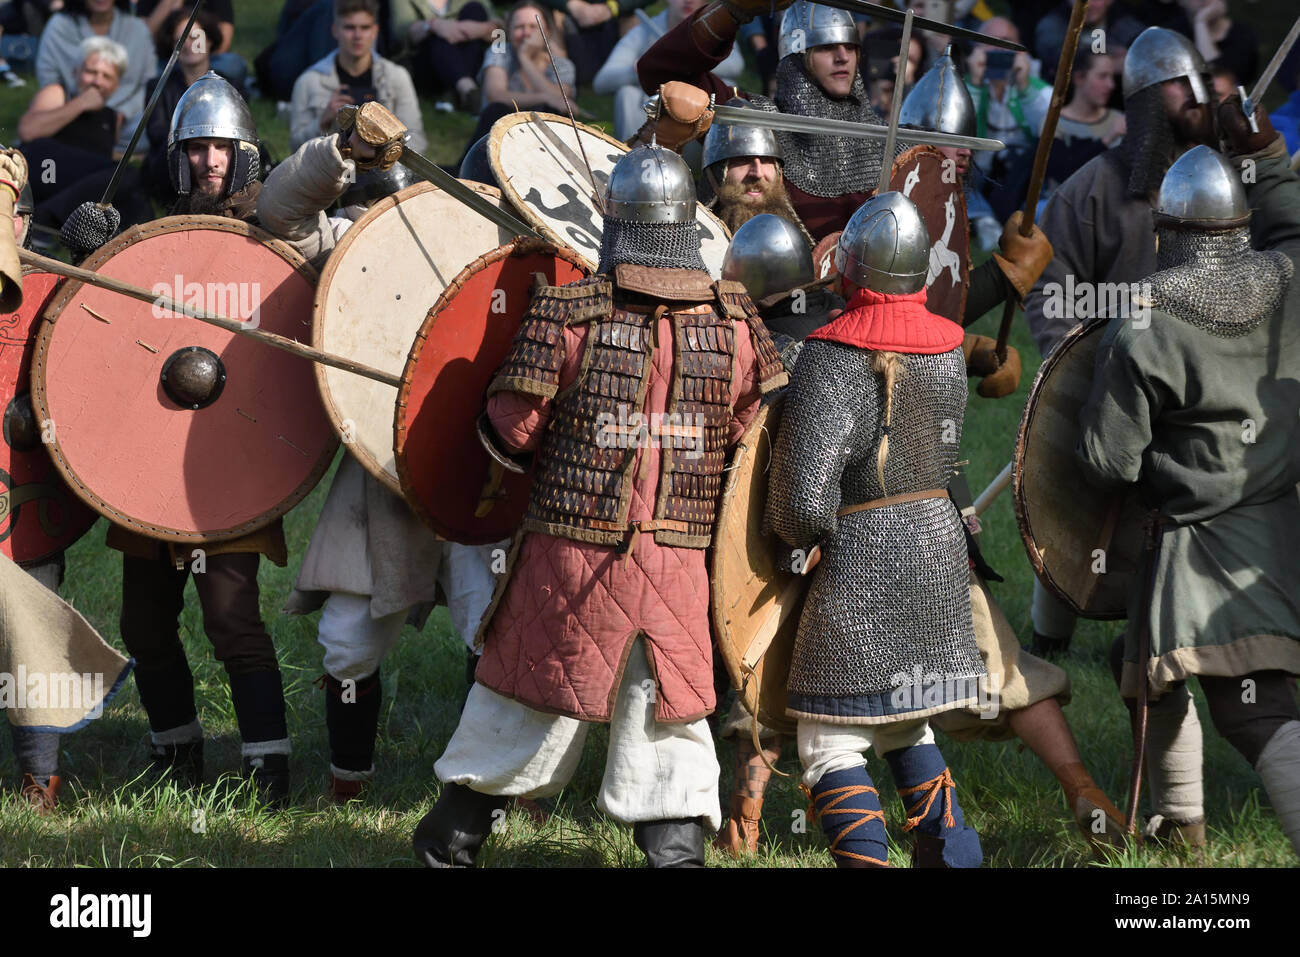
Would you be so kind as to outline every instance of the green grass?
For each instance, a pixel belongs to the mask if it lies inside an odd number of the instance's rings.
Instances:
[[[464,651],[442,608],[420,634],[410,630],[383,668],[384,699],[375,785],[366,804],[335,808],[323,797],[328,761],[321,692],[311,685],[321,672],[321,651],[315,640],[316,615],[293,619],[279,614],[332,476],[328,477],[285,521],[292,560],[288,570],[262,563],[262,612],[276,642],[284,675],[293,756],[294,788],[292,809],[276,814],[257,810],[238,777],[239,739],[223,670],[213,659],[191,585],[182,624],[207,738],[208,784],[196,794],[148,785],[140,776],[148,755],[148,725],[132,681],[98,722],[62,740],[61,770],[67,781],[59,813],[42,820],[30,815],[12,788],[18,773],[7,744],[0,748],[0,864],[8,866],[415,866],[408,845],[413,827],[438,793],[432,767],[454,728],[463,687]],[[954,773],[969,821],[979,830],[990,867],[1079,867],[1094,863],[1067,814],[1058,785],[1040,761],[1014,744],[959,744],[943,739],[941,745]],[[553,815],[543,826],[514,811],[480,857],[487,866],[636,866],[642,861],[628,831],[595,811],[608,733],[596,727],[571,785],[547,806]],[[1199,863],[1223,866],[1290,866],[1295,860],[1252,770],[1217,736],[1204,710],[1206,803],[1212,841]],[[1105,651],[1119,625],[1082,622],[1067,666],[1074,683],[1074,700],[1066,709],[1086,764],[1117,804],[1127,786],[1130,747],[1126,716],[1105,666]],[[970,488],[981,491],[1010,458],[1016,429],[1037,357],[1022,323],[1011,339],[1026,363],[1017,395],[993,402],[971,394],[965,430]],[[831,865],[819,826],[800,827],[806,805],[792,778],[776,778],[769,789],[761,854],[752,861],[734,862],[710,849],[712,866],[825,867]],[[69,551],[65,595],[119,648],[120,557],[103,546],[103,521]],[[992,591],[1022,639],[1027,642],[1032,578],[1006,494],[983,516],[985,558],[1008,579]],[[438,112],[424,104],[434,160],[453,162],[474,125],[469,117]],[[240,1],[236,48],[250,58],[270,39],[277,6]],[[901,808],[882,761],[870,759],[890,821],[893,863],[907,864],[907,841],[899,827]],[[1194,862],[1176,852],[1145,850],[1116,855],[1109,863],[1135,867],[1178,867]],[[286,154],[287,130],[270,102],[253,103],[260,130],[278,156]],[[0,141],[13,138],[13,124],[33,90],[0,90]],[[720,745],[724,796],[730,788],[732,747]],[[608,122],[609,104],[587,93],[580,103]],[[797,773],[797,757],[789,746],[779,766]],[[984,319],[977,329],[991,335],[996,320]]]

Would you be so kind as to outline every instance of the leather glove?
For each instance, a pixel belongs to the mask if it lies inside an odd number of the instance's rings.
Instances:
[[[992,365],[992,372],[983,373],[977,391],[980,396],[988,398],[1002,398],[1017,391],[1021,374],[1021,361],[1017,350],[1008,344],[1006,359],[999,365],[995,350],[996,343],[989,338],[990,345],[986,348],[977,348],[971,359],[971,365],[984,369]]]
[[[75,260],[79,262],[106,243],[118,232],[121,222],[120,212],[111,205],[102,208],[97,202],[88,200],[76,207],[65,221],[60,231],[60,239],[73,254]]]
[[[368,160],[355,160],[357,168],[365,170],[376,169],[387,171],[397,162],[403,151],[407,129],[399,119],[381,104],[371,100],[359,106],[351,104],[341,108],[336,116],[336,121],[345,141],[355,131],[362,141],[376,150],[376,156]],[[346,158],[352,158],[350,149],[340,149]]]
[[[1228,146],[1229,156],[1239,156],[1256,152],[1270,145],[1278,136],[1267,113],[1257,106],[1254,116],[1259,129],[1258,134],[1252,131],[1248,120],[1244,113],[1240,96],[1234,93],[1219,104],[1217,119],[1222,135]]]
[[[25,158],[21,152],[15,149],[0,150],[0,189],[12,193],[12,205],[16,205],[28,178],[28,167]]]
[[[1023,299],[1031,289],[1043,270],[1052,260],[1054,253],[1051,243],[1037,225],[1033,225],[1031,234],[1027,237],[1022,236],[1019,231],[1024,211],[1016,210],[1006,222],[999,242],[1000,254],[994,254],[994,258],[1004,274]]]
[[[710,126],[713,116],[710,95],[700,88],[681,81],[671,81],[660,86],[659,94],[659,111],[655,129],[655,136],[660,145],[679,152],[685,144],[704,135]]]
[[[963,337],[962,348],[968,376],[986,376],[997,370],[998,364],[995,353],[996,341],[992,337],[968,333]]]

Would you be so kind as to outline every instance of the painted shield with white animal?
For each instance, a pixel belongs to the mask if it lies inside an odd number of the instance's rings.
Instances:
[[[563,116],[529,111],[508,115],[494,124],[489,139],[490,163],[504,196],[527,222],[553,243],[573,249],[592,273],[597,270],[604,222],[592,194],[604,196],[612,169],[630,148],[596,128],[575,124]],[[725,225],[702,205],[697,205],[696,220],[699,229],[702,257],[711,276],[718,279],[731,237]]]
[[[918,144],[897,157],[891,170],[890,189],[900,192],[916,205],[926,225],[931,241],[930,265],[927,277],[927,310],[961,324],[965,308],[970,268],[970,229],[961,177],[956,173],[954,165],[933,146]]]

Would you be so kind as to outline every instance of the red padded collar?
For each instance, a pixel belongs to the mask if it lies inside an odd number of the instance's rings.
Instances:
[[[960,345],[964,336],[962,327],[947,319],[929,312],[925,307],[926,291],[903,295],[886,295],[860,287],[849,300],[844,311],[828,324],[808,335],[807,339],[820,339],[868,349],[918,354],[938,354],[950,351]]]

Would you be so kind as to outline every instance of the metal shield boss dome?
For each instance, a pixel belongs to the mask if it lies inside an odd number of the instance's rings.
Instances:
[[[761,214],[751,218],[736,230],[723,261],[721,274],[723,279],[738,281],[744,285],[751,298],[760,300],[774,293],[789,291],[810,284],[815,279],[811,248],[798,227],[785,218],[771,214]]]
[[[975,106],[968,90],[951,56],[951,45],[906,95],[901,107],[899,125],[932,131],[969,136],[977,135],[977,120]]]
[[[1202,57],[1190,40],[1174,31],[1158,27],[1149,27],[1136,38],[1125,56],[1122,80],[1122,90],[1125,101],[1141,90],[1164,81],[1181,77],[1188,78],[1197,104],[1209,103],[1207,88],[1208,69]]]
[[[620,159],[610,174],[605,202],[605,217],[616,220],[651,223],[680,223],[694,221],[697,199],[692,175],[686,163],[678,154],[656,144],[633,149]]]
[[[840,236],[835,255],[837,271],[856,285],[884,294],[911,294],[924,288],[929,266],[930,242],[928,231],[915,205],[899,192],[890,191],[870,199],[854,213]]]
[[[845,11],[804,0],[796,0],[786,11],[781,21],[778,43],[779,59],[793,53],[802,53],[816,46],[845,43],[855,46],[859,43],[855,24],[852,15]]]
[[[1240,174],[1224,156],[1207,146],[1199,145],[1185,153],[1171,165],[1161,184],[1156,205],[1157,222],[1183,222],[1204,228],[1233,228],[1245,224],[1249,219],[1249,207]]]

